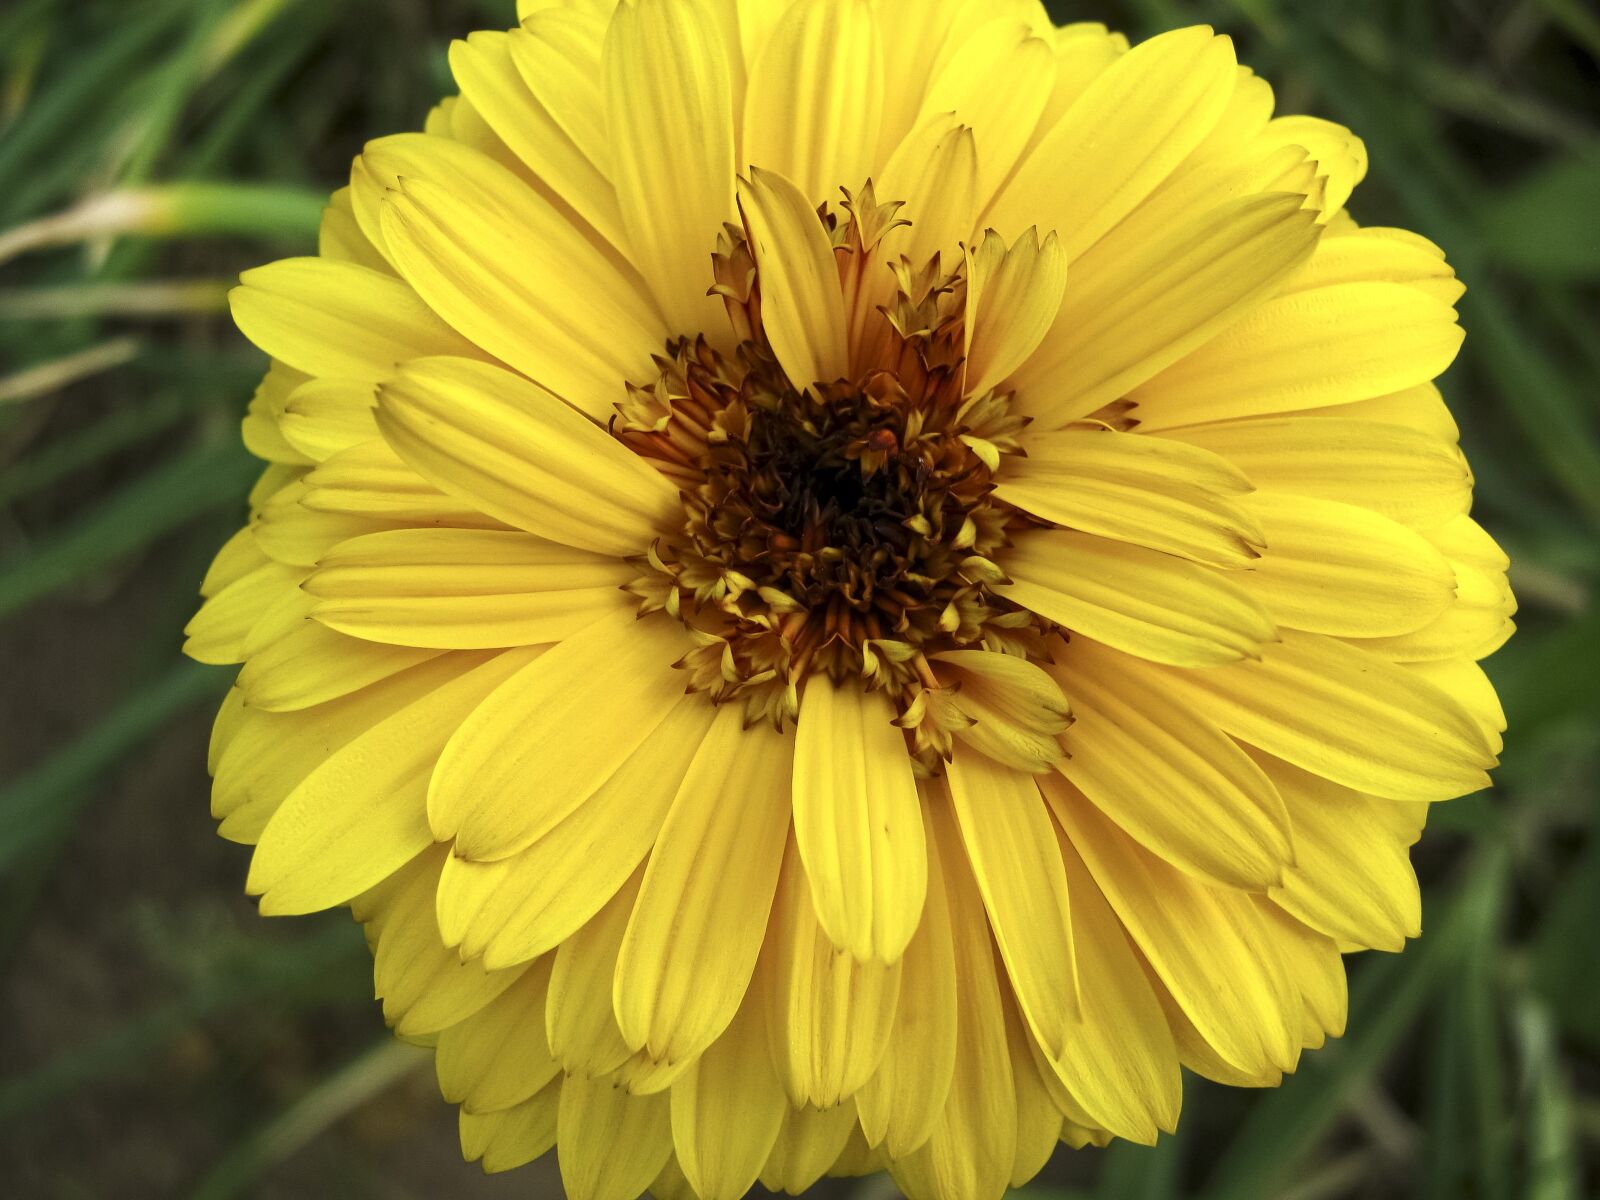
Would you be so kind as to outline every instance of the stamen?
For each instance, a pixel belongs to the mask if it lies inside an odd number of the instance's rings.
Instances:
[[[994,561],[1029,518],[994,499],[992,478],[1025,424],[1004,392],[962,396],[966,281],[961,268],[945,271],[938,256],[923,264],[882,261],[879,249],[901,206],[877,204],[868,187],[834,213],[819,212],[839,255],[841,284],[852,298],[867,271],[893,271],[898,290],[881,312],[881,342],[853,380],[795,390],[776,361],[761,322],[760,279],[743,230],[729,226],[714,261],[715,285],[742,340],[730,357],[700,338],[667,345],[655,381],[630,387],[612,432],[683,488],[684,527],[652,549],[631,589],[646,611],[671,611],[690,629],[697,646],[681,665],[714,702],[742,701],[749,720],[792,721],[802,680],[815,671],[887,691],[898,708],[927,770],[948,754],[950,732],[966,721],[952,705],[956,689],[942,683],[929,656],[963,648],[989,648],[1041,658],[1052,627],[997,594],[1006,577]]]

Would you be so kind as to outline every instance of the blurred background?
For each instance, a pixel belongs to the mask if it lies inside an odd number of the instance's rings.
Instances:
[[[346,916],[263,922],[242,894],[247,851],[217,839],[207,816],[206,735],[228,674],[180,661],[177,647],[207,560],[239,521],[256,466],[239,445],[239,420],[264,362],[229,325],[224,294],[241,268],[313,249],[321,202],[368,137],[415,127],[451,84],[444,54],[452,36],[511,23],[512,0],[0,0],[0,1193],[25,1199],[559,1197],[554,1158],[494,1179],[460,1163],[453,1110],[439,1102],[425,1054],[392,1042],[370,997],[369,954]],[[1340,1196],[1568,1200],[1600,1194],[1600,608],[1600,14],[1592,0],[1106,0],[1051,4],[1060,20],[1101,20],[1137,36],[1204,20],[1235,36],[1242,59],[1276,85],[1280,111],[1317,113],[1351,125],[1368,141],[1373,167],[1354,207],[1363,224],[1405,224],[1444,245],[1465,282],[1466,351],[1444,382],[1478,478],[1478,516],[1512,554],[1523,631],[1489,663],[1512,723],[1497,790],[1438,807],[1415,859],[1426,890],[1426,935],[1401,955],[1352,959],[1352,1029],[1278,1090],[1247,1094],[1189,1079],[1181,1132],[1154,1150],[1060,1151],[1033,1200],[1331,1200]],[[818,1187],[817,1196],[885,1200],[896,1192],[879,1179]]]

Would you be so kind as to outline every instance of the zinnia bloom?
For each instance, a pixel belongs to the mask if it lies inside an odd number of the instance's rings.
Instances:
[[[1095,24],[1054,28],[1036,0],[552,0],[522,4],[520,27],[456,42],[450,60],[460,90],[416,133],[371,142],[327,210],[319,255],[248,271],[232,302],[239,328],[274,360],[244,422],[247,444],[267,461],[248,525],[218,555],[188,647],[201,661],[244,664],[216,723],[214,811],[224,836],[256,846],[247,886],[269,915],[348,905],[367,930],[385,1015],[401,1037],[431,1045],[469,1157],[503,1170],[555,1148],[571,1197],[728,1197],[886,1167],[916,1200],[985,1200],[1033,1177],[1059,1143],[1152,1142],[1179,1119],[1180,1067],[1233,1085],[1270,1086],[1345,1023],[1344,951],[1399,948],[1421,928],[1409,853],[1432,803],[1485,787],[1504,719],[1478,662],[1511,632],[1505,556],[1469,515],[1471,479],[1434,380],[1458,352],[1457,281],[1436,246],[1400,229],[1360,228],[1344,209],[1366,166],[1356,137],[1314,117],[1273,117],[1273,94],[1209,28],[1184,28],[1135,46]]]

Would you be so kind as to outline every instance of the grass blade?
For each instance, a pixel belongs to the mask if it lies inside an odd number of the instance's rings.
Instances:
[[[313,934],[288,942],[258,941],[218,963],[215,975],[179,998],[153,1008],[75,1046],[36,1069],[0,1080],[0,1124],[9,1123],[34,1113],[92,1083],[125,1074],[161,1052],[179,1034],[201,1020],[245,1005],[262,1004],[278,1009],[310,1007],[347,1000],[362,993],[361,979],[369,976],[369,957],[359,931],[348,922],[335,920],[324,924]]]
[[[331,1074],[258,1132],[225,1157],[191,1193],[191,1200],[229,1200],[246,1192],[272,1165],[282,1162],[336,1122],[407,1077],[431,1065],[430,1052],[386,1036],[369,1050]]]
[[[92,512],[34,549],[0,561],[0,617],[6,616],[100,568],[123,559],[152,544],[158,537],[219,506],[240,506],[246,485],[260,465],[232,441],[219,445],[203,445],[185,453],[101,502]]]
[[[0,824],[7,832],[0,844],[0,877],[71,825],[97,794],[92,784],[184,710],[221,695],[227,685],[226,672],[181,661],[155,682],[137,687],[118,707],[40,765],[0,790]]]
[[[1349,1035],[1312,1058],[1272,1096],[1263,1100],[1232,1138],[1201,1194],[1203,1200],[1262,1200],[1287,1184],[1304,1153],[1329,1129],[1364,1081],[1374,1076],[1441,987],[1452,977],[1472,934],[1496,905],[1507,856],[1501,848],[1486,850],[1446,905],[1434,902],[1432,926],[1427,935],[1401,955],[1367,962],[1352,991]]]

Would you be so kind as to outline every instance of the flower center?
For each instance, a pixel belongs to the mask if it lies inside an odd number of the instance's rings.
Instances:
[[[665,610],[685,623],[698,645],[685,662],[693,687],[719,702],[742,699],[752,718],[782,723],[796,714],[800,682],[816,670],[886,689],[903,714],[916,710],[918,694],[940,687],[928,658],[945,650],[984,648],[1041,657],[1049,627],[993,590],[1006,579],[994,560],[1028,518],[994,499],[992,476],[1023,426],[1005,394],[964,395],[964,270],[942,271],[938,256],[924,266],[873,261],[896,206],[875,207],[864,189],[862,206],[847,198],[843,220],[823,212],[845,280],[870,267],[895,273],[894,299],[857,325],[870,349],[851,379],[794,387],[775,358],[760,318],[760,283],[743,232],[730,228],[715,259],[720,289],[740,343],[730,355],[719,352],[703,337],[669,344],[654,382],[633,386],[613,425],[613,433],[679,485],[684,499],[684,527],[651,548],[631,589],[648,612]]]

